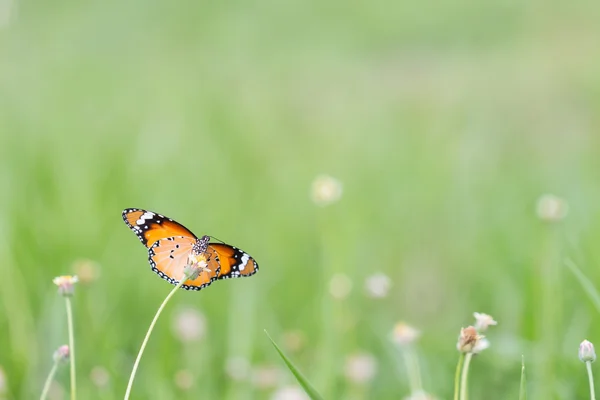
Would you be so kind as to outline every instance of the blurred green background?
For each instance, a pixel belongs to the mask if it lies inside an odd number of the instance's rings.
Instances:
[[[216,283],[201,292],[178,292],[160,319],[143,358],[133,390],[133,399],[293,399],[279,390],[295,383],[262,331],[266,329],[327,399],[400,399],[411,394],[402,355],[389,339],[395,322],[406,321],[423,333],[416,344],[425,390],[440,399],[451,398],[459,329],[473,323],[473,311],[491,313],[500,323],[486,334],[492,346],[473,361],[470,392],[473,399],[517,398],[522,354],[528,369],[531,399],[565,399],[586,397],[587,377],[576,352],[582,339],[600,339],[598,314],[562,260],[570,256],[593,282],[598,282],[600,255],[600,52],[600,4],[592,1],[550,2],[487,1],[395,2],[290,1],[286,2],[41,2],[0,0],[0,366],[4,376],[4,399],[37,398],[52,363],[52,352],[67,340],[65,309],[51,278],[77,272],[81,277],[74,300],[79,399],[122,398],[134,359],[151,318],[171,287],[150,271],[145,250],[120,219],[125,207],[147,208],[179,220],[199,235],[210,234],[249,252],[260,264],[260,273],[250,278]],[[340,201],[323,208],[310,201],[310,185],[319,174],[330,174],[344,185]],[[539,196],[553,192],[569,203],[569,215],[557,224],[541,221],[534,210]],[[390,289],[380,297],[371,296],[364,283],[377,273],[389,277]],[[348,376],[348,365],[360,353],[371,371],[362,382]],[[51,395],[55,399],[68,398],[68,367],[62,367]],[[346,288],[343,296],[331,296],[331,278]],[[181,336],[181,323],[194,340]]]

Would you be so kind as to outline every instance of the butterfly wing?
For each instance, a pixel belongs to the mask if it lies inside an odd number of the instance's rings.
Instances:
[[[196,236],[189,230],[177,222],[165,216],[147,210],[132,208],[123,210],[122,215],[124,221],[146,247],[150,249],[156,241],[166,238],[180,236],[196,239]]]
[[[156,240],[149,250],[149,260],[153,271],[173,285],[177,285],[184,274],[184,269],[187,264],[189,255],[196,240],[188,236],[176,236]],[[196,279],[192,280],[187,280],[181,287],[187,290],[199,290],[211,284],[217,277],[220,271],[218,254],[211,250],[207,250],[208,265],[206,270],[202,271]]]
[[[207,249],[215,251],[218,255],[220,266],[220,272],[217,279],[224,279],[251,276],[258,271],[258,265],[254,259],[248,254],[242,250],[227,244],[221,243],[210,243]]]

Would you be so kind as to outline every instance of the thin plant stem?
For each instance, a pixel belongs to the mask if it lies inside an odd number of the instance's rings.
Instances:
[[[59,361],[55,361],[49,373],[44,385],[41,396],[40,395],[40,400],[44,400],[46,399],[49,392],[50,387],[53,380],[58,367]]]
[[[464,363],[465,354],[461,352],[459,358],[457,365],[455,374],[454,391],[454,395],[453,399],[455,400],[459,400],[459,390],[460,374],[462,367],[463,361]]]
[[[134,364],[129,380],[124,399],[127,400],[129,399],[130,394],[134,379],[142,356],[150,336],[158,319],[164,308],[168,302],[175,293],[184,283],[187,280],[188,276],[184,274],[182,278],[179,282],[166,297],[158,309],[150,325],[142,344]]]
[[[468,374],[469,366],[473,353],[467,353],[465,357],[465,359],[462,370],[461,383],[460,400],[467,400],[468,396]]]
[[[411,391],[411,393],[416,393],[422,391],[422,386],[420,374],[420,370],[417,356],[414,351],[413,347],[409,345],[404,346],[402,351],[404,358],[406,368],[409,379],[409,383]]]
[[[592,362],[588,361],[585,363],[587,369],[589,381],[590,391],[590,396],[591,400],[595,400],[595,393],[593,377],[591,365],[591,363]]]
[[[68,326],[69,344],[69,351],[70,373],[71,400],[76,400],[76,384],[75,361],[74,331],[73,326],[73,315],[72,311],[71,300],[69,296],[65,296],[66,303],[67,317]]]

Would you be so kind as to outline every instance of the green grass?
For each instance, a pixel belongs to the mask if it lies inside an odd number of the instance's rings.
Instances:
[[[67,340],[64,304],[56,294],[51,278],[72,272],[74,260],[87,258],[99,263],[99,278],[77,286],[73,300],[79,399],[113,399],[123,396],[134,358],[153,315],[171,287],[149,271],[145,250],[122,222],[120,212],[127,207],[145,207],[177,219],[198,234],[211,234],[251,253],[261,266],[253,278],[216,283],[205,291],[178,293],[158,322],[138,371],[132,398],[189,399],[269,399],[275,388],[259,389],[248,376],[233,380],[226,371],[229,359],[240,358],[255,366],[282,367],[279,357],[262,333],[265,328],[325,398],[397,399],[408,394],[408,377],[390,353],[389,335],[394,323],[404,319],[424,332],[417,347],[425,390],[441,398],[452,398],[457,336],[475,311],[491,313],[499,323],[487,336],[493,346],[472,361],[469,383],[470,399],[518,398],[521,356],[526,356],[529,399],[586,398],[588,384],[576,351],[581,340],[599,341],[598,310],[562,261],[569,256],[595,287],[600,278],[600,203],[598,150],[600,146],[600,57],[597,51],[599,5],[590,1],[528,5],[515,2],[355,2],[217,3],[109,2],[15,3],[11,16],[0,6],[0,66],[0,363],[7,376],[8,398],[37,398],[52,365],[52,352]],[[206,335],[199,343],[183,345],[173,334],[172,320],[182,306],[197,308],[206,316]],[[356,352],[371,352],[379,362],[375,379],[360,390],[344,376],[345,359]],[[327,172],[344,183],[341,202],[320,210],[307,196],[313,178]],[[547,225],[533,213],[538,196],[552,192],[568,200],[571,212],[561,224]],[[375,300],[365,295],[364,279],[374,272],[385,272],[394,283],[387,297]],[[354,285],[348,297],[340,302],[329,295],[329,281],[333,273],[347,273]],[[89,375],[98,365],[109,371],[109,384],[97,389]],[[174,377],[181,370],[190,370],[195,380],[190,390],[177,388]],[[285,347],[290,332],[302,332],[304,344],[298,348]],[[56,379],[68,393],[68,368],[59,368]],[[285,371],[277,385],[294,384],[293,376]]]

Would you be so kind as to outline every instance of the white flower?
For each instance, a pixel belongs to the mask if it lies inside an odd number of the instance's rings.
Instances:
[[[287,386],[278,390],[272,395],[271,400],[310,400],[307,394],[300,388],[296,386]]]
[[[340,181],[328,175],[320,175],[312,182],[311,195],[311,199],[316,205],[325,206],[337,202],[341,198],[343,189]]]
[[[377,361],[371,354],[365,353],[361,353],[348,357],[345,366],[345,374],[348,380],[357,383],[366,383],[372,380],[376,373],[377,369]]]
[[[418,339],[420,335],[420,331],[409,325],[403,322],[398,322],[394,327],[392,334],[392,341],[399,345],[406,345],[412,343]]]
[[[478,332],[482,332],[486,331],[489,326],[493,326],[497,325],[497,321],[494,320],[492,316],[488,315],[489,314],[475,312],[474,314],[475,320],[476,318],[475,327]]]
[[[537,203],[536,210],[538,216],[541,220],[549,222],[556,222],[561,220],[565,218],[568,212],[568,203],[563,199],[551,194],[547,194],[540,197]]]
[[[579,351],[579,359],[583,362],[594,362],[596,359],[596,355],[595,351],[594,346],[592,343],[587,340],[585,340],[580,344]]]
[[[365,284],[367,292],[371,297],[377,298],[381,298],[386,297],[391,286],[391,282],[390,278],[386,275],[382,273],[378,273],[373,275],[372,275],[367,278]]]

